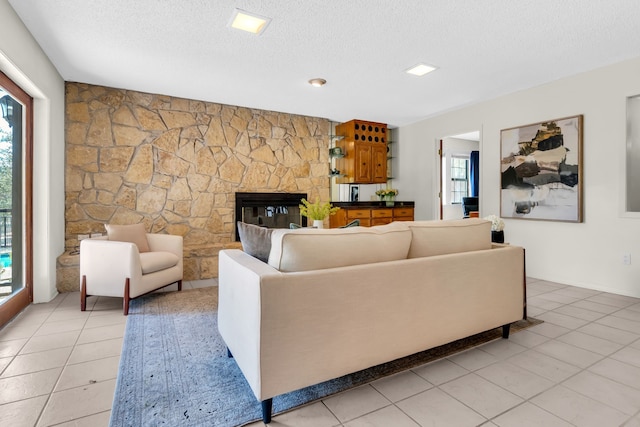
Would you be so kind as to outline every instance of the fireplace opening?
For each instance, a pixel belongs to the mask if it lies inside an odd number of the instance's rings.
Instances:
[[[303,226],[307,226],[307,218],[301,215],[299,207],[302,198],[307,198],[307,193],[261,193],[239,192],[235,194],[235,220],[268,228],[289,228],[290,223],[295,223]],[[235,237],[236,241],[240,241],[238,231],[236,226]]]

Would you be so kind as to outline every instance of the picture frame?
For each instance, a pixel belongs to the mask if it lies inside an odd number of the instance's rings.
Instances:
[[[355,202],[359,201],[359,185],[356,185],[350,184],[349,189],[350,198],[350,202]]]
[[[500,162],[501,183],[500,206],[501,217],[506,218],[571,222],[583,222],[582,194],[583,190],[583,114],[500,130],[501,157]]]

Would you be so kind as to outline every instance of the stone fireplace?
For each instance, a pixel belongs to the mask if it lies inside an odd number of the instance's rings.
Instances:
[[[235,196],[236,198],[235,216],[236,222],[239,221],[268,228],[289,228],[290,224],[293,223],[304,226],[307,226],[307,218],[301,215],[299,207],[302,198],[307,198],[307,193],[261,193],[237,192]],[[236,226],[235,240],[240,241],[237,228]]]
[[[313,200],[329,201],[329,121],[325,119],[200,101],[78,83],[68,82],[66,86],[65,127],[66,162],[65,177],[65,255],[58,260],[58,290],[78,290],[77,260],[69,256],[78,247],[78,234],[105,233],[104,224],[129,224],[143,222],[148,231],[181,235],[184,239],[184,281],[217,277],[218,251],[228,247],[240,247],[235,237],[235,192],[301,193]]]

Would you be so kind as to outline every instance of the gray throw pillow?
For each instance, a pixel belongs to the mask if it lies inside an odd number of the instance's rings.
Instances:
[[[296,223],[290,223],[289,228],[292,229],[297,229],[302,228],[302,226]]]
[[[273,230],[268,228],[263,227],[238,221],[237,224],[239,236],[243,247],[244,252],[266,263],[268,259],[271,248],[271,235]]]

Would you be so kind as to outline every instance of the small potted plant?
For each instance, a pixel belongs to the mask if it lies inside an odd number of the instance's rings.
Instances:
[[[505,224],[502,218],[495,215],[490,215],[484,218],[486,220],[491,221],[492,225],[491,226],[491,236],[492,242],[497,243],[504,243],[504,230]]]
[[[381,201],[385,199],[387,207],[388,206],[394,206],[394,200],[397,195],[398,195],[399,191],[396,189],[388,188],[384,188],[386,189],[380,189],[375,192],[375,194],[379,196]]]
[[[341,208],[337,207],[333,207],[330,202],[321,203],[318,197],[316,201],[312,203],[303,198],[299,206],[301,214],[302,215],[313,221],[313,226],[316,228],[323,228],[324,221],[327,217],[336,213]]]

